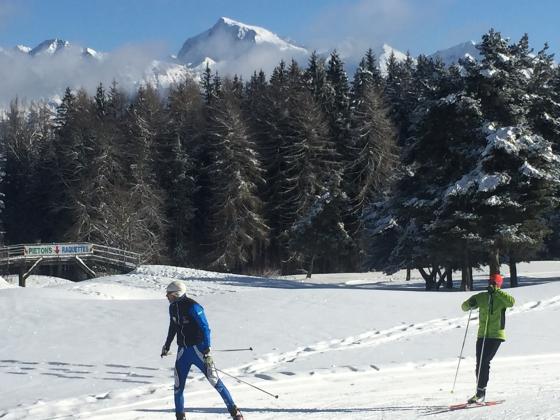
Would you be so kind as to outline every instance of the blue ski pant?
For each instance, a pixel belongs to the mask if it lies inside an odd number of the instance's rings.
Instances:
[[[215,366],[208,370],[204,362],[202,353],[194,346],[189,346],[185,347],[179,347],[175,364],[175,378],[174,391],[175,413],[184,413],[184,395],[183,395],[187,377],[189,373],[191,366],[194,365],[205,374],[206,378],[218,392],[222,398],[230,413],[233,409],[235,404],[228,390],[218,376]]]

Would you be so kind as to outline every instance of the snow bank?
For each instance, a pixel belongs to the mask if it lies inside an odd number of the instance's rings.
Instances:
[[[8,283],[4,278],[0,277],[0,289],[8,288],[13,287],[13,286]]]

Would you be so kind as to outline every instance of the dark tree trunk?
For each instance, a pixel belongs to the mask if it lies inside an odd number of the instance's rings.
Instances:
[[[436,287],[436,283],[435,279],[438,271],[437,266],[434,264],[427,272],[423,267],[419,268],[419,270],[422,276],[426,283],[426,290],[434,290]]]
[[[311,278],[313,272],[315,257],[315,255],[313,255],[310,260],[310,261],[307,272],[306,278]]]
[[[512,251],[509,258],[510,279],[510,287],[518,287],[517,267],[516,266],[517,261],[516,260],[515,255]]]
[[[446,286],[447,289],[452,289],[453,287],[453,276],[452,278],[453,271],[452,267],[447,267],[446,270],[447,277]]]
[[[465,246],[463,256],[461,271],[461,285],[460,287],[462,291],[472,290],[472,273],[470,265],[470,261],[469,252],[467,246]]]
[[[452,271],[450,267],[446,267],[444,270],[443,274],[442,274],[440,269],[438,268],[437,272],[438,280],[436,284],[436,289],[439,290],[439,289],[445,282],[445,287],[449,289],[449,279],[451,275],[451,271]]]

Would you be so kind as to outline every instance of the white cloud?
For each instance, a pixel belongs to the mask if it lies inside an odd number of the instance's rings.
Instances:
[[[308,57],[307,53],[303,52],[290,50],[286,51],[280,51],[272,49],[262,48],[258,47],[229,61],[222,62],[218,62],[213,68],[223,75],[231,76],[235,74],[242,76],[244,80],[249,80],[253,72],[263,70],[268,78],[270,77],[274,68],[279,65],[280,61],[284,60],[288,66],[294,58],[300,65],[306,65]]]
[[[17,53],[0,54],[0,107],[3,107],[16,97],[29,100],[41,98],[50,98],[56,95],[62,96],[66,87],[77,88],[84,87],[88,92],[93,93],[100,82],[108,86],[115,80],[124,88],[128,90],[133,89],[138,81],[142,80],[144,71],[149,68],[154,58],[161,54],[161,47],[157,45],[129,45],[106,55],[103,60],[82,57],[82,47],[72,46],[67,48],[54,55],[31,56]]]
[[[322,11],[311,25],[309,44],[319,49],[328,50],[336,46],[343,56],[355,59],[362,56],[369,47],[374,48],[384,43],[388,43],[399,49],[407,50],[406,39],[412,36],[418,36],[419,30],[425,30],[436,17],[448,6],[456,0],[352,0],[341,3]]]

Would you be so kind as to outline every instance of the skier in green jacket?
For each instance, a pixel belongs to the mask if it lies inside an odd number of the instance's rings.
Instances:
[[[497,351],[500,345],[505,339],[505,315],[506,309],[512,307],[516,301],[512,296],[501,290],[503,278],[500,274],[491,274],[489,281],[489,285],[486,292],[482,292],[472,296],[462,304],[463,311],[468,311],[474,309],[479,308],[479,323],[478,336],[476,344],[476,363],[477,391],[475,395],[468,400],[469,403],[477,403],[484,402],[485,398],[486,388],[489,377],[490,363]]]

